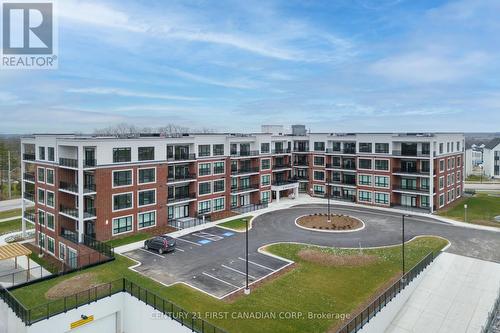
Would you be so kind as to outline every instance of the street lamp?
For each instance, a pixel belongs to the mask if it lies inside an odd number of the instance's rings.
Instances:
[[[407,214],[403,214],[402,217],[402,277],[401,282],[405,283],[406,282],[405,273],[405,242],[404,238],[405,230],[405,217],[409,217],[411,216]]]
[[[249,274],[248,255],[248,218],[245,218],[246,228],[246,286],[244,292],[245,295],[249,295],[250,294],[249,283]]]
[[[464,204],[464,222],[467,222],[467,208],[468,208],[467,204]]]
[[[330,186],[327,184],[331,183],[331,179],[330,177],[330,182],[327,182],[326,187],[327,185],[327,215],[328,213],[327,222],[330,223],[331,223],[330,203],[331,189],[331,184]]]

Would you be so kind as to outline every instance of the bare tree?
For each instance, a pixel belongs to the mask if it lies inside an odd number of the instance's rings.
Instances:
[[[164,135],[179,135],[185,133],[213,133],[215,130],[208,128],[203,128],[199,130],[194,130],[190,128],[177,125],[173,124],[167,124],[163,126],[157,127],[146,127],[140,128],[134,125],[129,124],[125,123],[119,123],[121,124],[114,125],[99,129],[94,130],[94,134],[99,135],[113,135],[117,136],[132,135],[137,135],[141,133],[158,133]]]

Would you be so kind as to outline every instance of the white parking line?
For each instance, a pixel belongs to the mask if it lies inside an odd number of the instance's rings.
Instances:
[[[181,241],[186,242],[197,246],[201,246],[203,245],[194,242],[179,238],[177,238],[175,239]]]
[[[214,241],[218,241],[222,239],[223,239],[223,237],[216,235],[205,232],[197,232],[199,233],[194,233],[191,235],[201,238],[208,239]]]
[[[209,277],[219,281],[223,283],[238,289],[239,289],[242,287],[234,285],[226,281],[211,275],[205,272],[202,273],[202,274]]]
[[[175,251],[185,252],[186,251],[176,246]]]
[[[225,265],[223,264],[221,264],[222,267],[233,271],[242,275],[246,276],[246,273],[233,268]],[[249,274],[248,275],[249,277],[253,279],[255,279],[257,278]]]
[[[248,262],[255,265],[263,268],[274,272],[276,270],[271,268],[270,268],[266,266],[256,263],[252,261],[248,260]],[[246,259],[244,259],[240,257],[237,258],[239,259],[246,262]]]
[[[150,254],[160,257],[160,258],[165,259],[165,257],[161,255],[148,250],[142,249],[144,248],[139,248],[139,250],[143,251]]]

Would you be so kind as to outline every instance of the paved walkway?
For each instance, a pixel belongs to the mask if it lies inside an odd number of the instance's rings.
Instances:
[[[14,209],[21,208],[22,204],[22,199],[14,199],[10,200],[4,200],[0,201],[0,212]]]
[[[427,271],[416,289],[390,324],[387,333],[405,333],[412,332],[443,333],[448,332],[459,333],[480,332],[481,328],[486,322],[488,314],[495,302],[500,284],[500,264],[443,252]]]

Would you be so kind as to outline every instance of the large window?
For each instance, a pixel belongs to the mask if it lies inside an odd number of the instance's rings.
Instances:
[[[140,229],[155,226],[156,224],[156,211],[150,211],[152,212],[147,212],[138,214],[138,229]]]
[[[47,228],[51,230],[54,230],[55,228],[55,222],[54,215],[50,213],[47,212],[46,216],[47,218]]]
[[[39,204],[45,204],[45,192],[44,190],[39,188],[38,191],[38,196],[37,200]]]
[[[38,173],[37,181],[42,183],[45,182],[45,169],[43,168],[39,168],[37,169]]]
[[[358,183],[359,185],[370,186],[372,185],[372,176],[370,175],[359,175],[358,178]]]
[[[39,147],[39,160],[45,160],[45,147]]]
[[[358,164],[359,169],[372,169],[372,160],[370,159],[361,159],[361,157],[358,161],[359,165]]]
[[[388,171],[389,169],[389,161],[387,160],[381,160],[375,159],[375,170]]]
[[[198,184],[198,195],[206,195],[211,193],[211,187],[212,183],[210,182],[203,182]]]
[[[38,210],[38,224],[41,226],[45,226],[45,212],[41,210]]]
[[[113,209],[114,211],[127,209],[132,208],[133,204],[133,197],[132,193],[127,193],[123,194],[118,194],[113,196]]]
[[[271,160],[269,159],[262,159],[261,162],[261,170],[269,170],[271,167]]]
[[[156,203],[156,190],[152,190],[139,191],[138,194],[138,204],[139,206],[143,206],[152,205]]]
[[[213,147],[213,155],[215,156],[219,156],[224,155],[224,144],[214,144]]]
[[[213,173],[214,175],[219,174],[224,174],[225,172],[225,162],[221,161],[219,162],[214,162],[213,165]]]
[[[128,186],[132,185],[132,170],[123,170],[119,171],[113,171],[113,187]]]
[[[324,166],[325,164],[325,158],[322,156],[314,156],[313,162],[315,166]]]
[[[262,175],[261,178],[261,186],[267,186],[271,184],[271,176],[269,175]]]
[[[324,186],[318,185],[313,185],[313,191],[315,195],[323,195],[325,194],[325,190]]]
[[[270,191],[264,191],[266,192],[261,192],[261,202],[264,203],[269,203],[270,201]]]
[[[375,143],[375,153],[388,154],[389,152],[389,143]]]
[[[317,151],[324,151],[325,149],[325,142],[314,142],[314,150]]]
[[[325,173],[322,171],[314,171],[313,176],[314,176],[314,180],[321,181],[325,180]]]
[[[263,154],[270,153],[270,143],[261,143],[261,153]]]
[[[47,191],[46,194],[47,194],[46,201],[46,205],[53,208],[54,206],[55,208],[55,196],[53,192]]]
[[[359,152],[364,153],[372,153],[372,143],[359,143]]]
[[[198,207],[198,214],[203,214],[210,213],[211,211],[211,202],[212,201],[209,200],[205,201],[199,202]]]
[[[149,168],[145,169],[139,169],[138,172],[138,182],[139,184],[152,183],[156,182],[156,168]]]
[[[209,145],[199,145],[198,148],[198,156],[201,157],[205,157],[210,156],[210,150],[211,146]]]
[[[213,191],[214,193],[219,192],[224,192],[225,190],[225,180],[223,179],[219,179],[221,180],[215,180],[213,183]]]
[[[47,251],[52,254],[56,253],[55,252],[55,242],[53,238],[48,236],[47,237]]]
[[[389,195],[388,193],[384,193],[376,192],[375,195],[375,203],[380,204],[385,204],[385,205],[389,204]]]
[[[115,235],[132,231],[133,223],[133,216],[128,216],[126,217],[122,217],[113,219],[112,230],[112,234]]]
[[[200,163],[199,166],[199,176],[206,176],[211,175],[211,163]]]
[[[225,198],[223,197],[219,198],[217,198],[213,200],[213,211],[220,211],[225,209]]]
[[[113,163],[130,162],[131,160],[131,148],[129,147],[127,148],[114,148],[113,151]]]
[[[40,248],[44,249],[45,247],[45,234],[41,233],[39,233],[38,236],[38,243]]]
[[[375,186],[378,187],[388,188],[389,186],[389,177],[385,176],[375,176]]]
[[[55,151],[54,147],[48,147],[47,152],[48,150],[48,160],[51,161],[55,161]]]
[[[54,185],[54,170],[52,169],[46,169],[46,183],[50,185]]]
[[[155,154],[154,147],[139,147],[138,150],[138,159],[139,161],[143,161],[154,160],[155,158]]]
[[[443,159],[441,160],[439,160],[439,170],[440,172],[444,172],[445,166],[445,160]]]
[[[372,202],[372,192],[366,191],[359,191],[359,201],[364,202]]]

